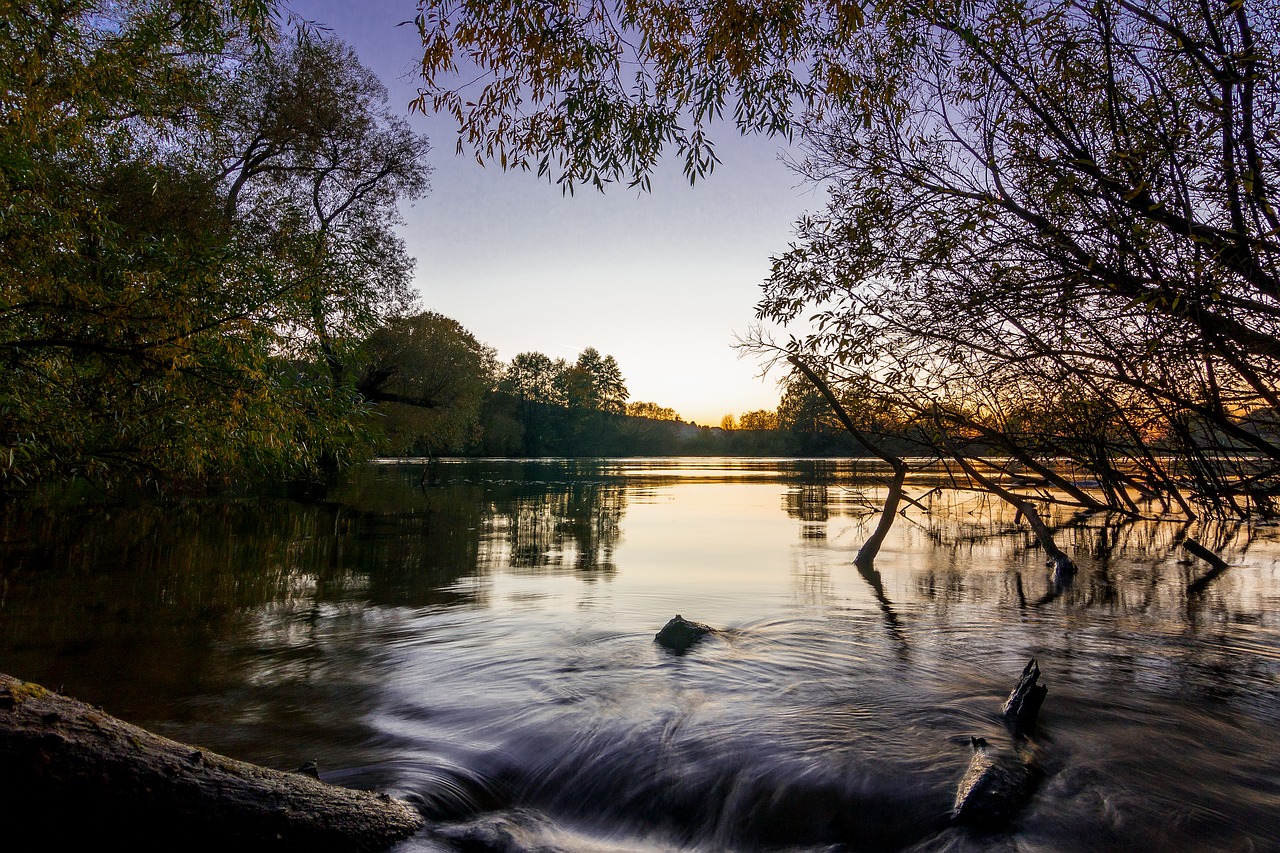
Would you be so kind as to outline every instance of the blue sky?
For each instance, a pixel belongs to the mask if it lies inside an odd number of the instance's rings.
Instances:
[[[432,192],[405,210],[408,249],[418,260],[416,280],[422,307],[454,318],[506,359],[531,349],[571,360],[588,345],[617,358],[633,398],[675,408],[686,420],[717,424],[723,414],[777,406],[776,377],[758,378],[759,365],[732,350],[734,333],[747,331],[771,255],[785,250],[796,217],[822,200],[780,161],[781,141],[757,137],[742,139],[729,127],[717,140],[722,163],[709,179],[689,188],[674,159],[661,166],[647,195],[621,186],[602,195],[587,188],[566,199],[557,188],[531,174],[479,166],[472,157],[455,155],[455,125],[447,118],[413,114],[408,120],[431,139]],[[343,2],[339,0],[290,0],[289,8],[350,44],[389,87],[393,107],[405,109],[417,92],[413,66],[421,49],[415,28],[395,25],[414,17],[414,0]]]

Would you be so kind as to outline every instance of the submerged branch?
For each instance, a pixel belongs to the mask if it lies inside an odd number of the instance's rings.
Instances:
[[[1054,564],[1056,573],[1067,575],[1075,571],[1075,565],[1071,558],[1056,545],[1052,533],[1041,517],[1032,500],[1008,490],[991,479],[978,472],[968,459],[948,442],[948,448],[952,456],[968,476],[987,490],[1001,498],[1014,507],[1027,521],[1042,548]]]
[[[876,528],[858,551],[854,562],[859,568],[871,566],[891,527],[903,494],[903,485],[909,469],[904,460],[880,449],[856,427],[848,413],[824,379],[794,354],[787,359],[803,373],[824,397],[843,426],[864,449],[891,466],[894,473]]]
[[[1187,538],[1180,544],[1183,549],[1208,563],[1211,568],[1206,574],[1187,585],[1188,594],[1193,595],[1202,592],[1211,582],[1231,566],[1224,560],[1193,539]]]

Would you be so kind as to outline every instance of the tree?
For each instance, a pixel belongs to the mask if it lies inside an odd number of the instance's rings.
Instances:
[[[572,408],[580,408],[603,411],[618,414],[624,413],[629,393],[614,356],[603,356],[593,347],[588,347],[580,353],[573,367],[563,374],[562,381],[568,405]]]
[[[219,118],[198,157],[216,159],[228,217],[242,224],[241,237],[276,262],[280,288],[292,296],[275,320],[293,332],[292,341],[299,352],[319,351],[337,388],[344,383],[345,353],[387,318],[401,314],[412,304],[411,281],[413,263],[395,229],[402,221],[397,204],[423,196],[428,188],[427,141],[388,109],[386,88],[345,43],[303,32],[292,42],[277,42],[271,52],[256,55],[227,80],[214,107]]]
[[[1065,387],[1083,389],[1120,423],[1103,452],[1075,453],[1072,460],[1098,477],[1126,485],[1106,502],[1128,510],[1133,497],[1154,496],[1187,508],[1196,498],[1216,509],[1243,513],[1267,507],[1280,486],[1280,447],[1274,442],[1280,373],[1280,194],[1274,172],[1280,157],[1280,7],[1272,0],[1207,4],[1183,0],[1005,0],[850,3],[578,2],[547,8],[528,0],[497,16],[465,1],[419,3],[424,52],[422,105],[444,109],[459,119],[463,140],[504,165],[537,169],[565,186],[621,180],[642,184],[664,146],[681,153],[691,180],[712,170],[716,159],[705,129],[725,110],[741,130],[798,135],[806,150],[801,172],[829,189],[827,209],[800,221],[795,247],[776,258],[757,316],[782,323],[812,322],[787,350],[820,365],[831,383],[864,389],[943,436],[939,450],[996,436],[1036,458],[1039,450],[1002,426],[1008,412],[1053,409]],[[1058,447],[1083,446],[1068,418],[1057,418]],[[479,73],[451,79],[446,74],[464,50]],[[452,79],[480,79],[472,98],[449,86]]]
[[[627,404],[626,414],[631,417],[647,418],[652,420],[681,421],[680,416],[674,409],[660,406],[654,402],[636,401]]]
[[[818,390],[800,373],[792,372],[783,383],[783,391],[776,413],[776,421],[778,428],[804,434],[818,435],[834,433],[837,428],[830,408]]]
[[[820,331],[803,344],[859,384],[873,384],[954,435],[975,427],[987,437],[999,432],[1004,411],[1027,407],[1052,411],[1058,451],[1113,487],[1105,500],[1117,509],[1133,510],[1132,494],[1188,503],[1160,455],[1172,453],[1190,471],[1197,496],[1220,508],[1247,511],[1233,492],[1262,505],[1276,485],[1277,446],[1258,435],[1270,429],[1270,413],[1258,414],[1275,395],[1278,381],[1276,191],[1265,167],[1279,153],[1272,128],[1277,102],[1275,6],[1125,3],[980,4],[970,10],[932,9],[895,49],[909,49],[910,62],[878,56],[875,68],[886,90],[904,93],[873,111],[869,123],[834,114],[815,128],[807,170],[833,179],[833,200],[825,213],[802,222],[797,247],[777,260],[759,314],[774,320],[794,319],[803,305],[820,309]],[[1095,401],[1117,427],[1101,445],[1096,427],[1074,418],[1065,390]],[[920,63],[937,56],[939,71],[927,74]]]
[[[246,476],[286,476],[312,473],[321,457],[337,462],[360,454],[362,400],[340,376],[341,345],[404,307],[409,263],[392,231],[396,199],[425,189],[421,161],[392,174],[369,166],[381,153],[376,82],[337,44],[306,39],[290,45],[275,36],[269,5],[250,0],[120,3],[42,0],[7,7],[0,31],[0,77],[8,112],[0,134],[0,188],[7,199],[0,232],[0,488],[81,475],[103,483],[134,481],[164,486]],[[343,120],[294,122],[296,114],[318,115],[322,103]],[[318,357],[330,361],[327,372],[313,369]],[[426,143],[415,138],[409,146],[418,156]],[[282,85],[293,94],[267,97]],[[249,140],[275,140],[264,149]]]
[[[736,417],[730,413],[723,416],[720,423],[720,428],[726,431],[733,431],[739,428]]]
[[[790,135],[805,104],[826,89],[850,88],[850,81],[838,61],[842,46],[854,37],[864,15],[856,2],[798,3],[793,0],[758,0],[752,3],[694,0],[657,2],[596,0],[551,4],[528,0],[507,3],[499,13],[486,0],[419,0],[416,22],[423,40],[422,85],[415,108],[448,113],[459,123],[459,146],[470,145],[478,158],[495,161],[505,168],[535,169],[570,192],[580,182],[599,187],[620,180],[647,188],[649,175],[665,147],[674,147],[691,181],[711,172],[718,159],[706,129],[732,104],[734,122],[743,130]]]
[[[765,431],[778,429],[779,423],[776,411],[762,410],[754,410],[740,414],[737,427],[743,430]]]
[[[364,398],[374,404],[374,414],[380,418],[391,453],[428,455],[469,450],[480,439],[480,414],[486,396],[495,385],[497,370],[496,351],[482,344],[458,322],[433,312],[391,320],[366,339],[357,358],[360,366],[356,387]]]
[[[505,370],[499,385],[500,389],[516,397],[522,402],[531,402],[555,405],[564,405],[563,393],[557,386],[558,377],[568,368],[563,360],[553,360],[540,352],[525,352],[515,356]]]
[[[0,235],[0,486],[81,474],[107,481],[126,473],[139,480],[204,477],[213,472],[306,467],[294,437],[318,445],[332,438],[300,412],[326,412],[332,403],[313,394],[305,381],[272,363],[273,331],[245,320],[257,282],[251,259],[239,253],[219,212],[217,194],[200,176],[175,165],[170,151],[197,124],[230,54],[265,46],[271,37],[268,12],[256,3],[201,2],[132,4],[44,1],[7,7],[0,44],[0,72],[8,112],[0,132],[0,189],[7,200]]]

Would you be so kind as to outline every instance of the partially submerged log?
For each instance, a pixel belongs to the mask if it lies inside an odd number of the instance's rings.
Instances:
[[[0,796],[13,825],[21,823],[64,845],[73,839],[111,839],[131,849],[236,850],[379,851],[419,831],[424,819],[408,804],[384,794],[340,788],[299,773],[282,772],[232,759],[168,739],[112,717],[97,708],[0,673]]]
[[[1002,753],[994,750],[984,738],[970,738],[974,752],[967,770],[958,787],[952,812],[954,822],[982,829],[996,829],[1011,822],[1029,799],[1039,774],[1036,764],[1019,752]]]
[[[973,754],[965,774],[958,786],[951,815],[951,821],[984,830],[998,829],[1012,821],[1030,798],[1042,775],[1037,745],[1027,737],[1034,732],[1040,709],[1048,688],[1038,683],[1040,672],[1037,661],[1032,657],[1002,708],[1002,718],[1011,735],[1009,747],[997,750],[982,738],[970,738]]]
[[[1033,658],[1028,661],[1017,683],[1011,692],[1002,709],[1002,716],[1006,725],[1014,737],[1025,737],[1033,734],[1041,707],[1047,694],[1047,686],[1038,683],[1040,672],[1037,660]]]
[[[1188,584],[1187,589],[1188,594],[1193,595],[1200,593],[1218,576],[1230,568],[1230,564],[1214,553],[1193,539],[1187,538],[1181,544],[1181,548],[1210,564],[1210,569],[1206,574]]]

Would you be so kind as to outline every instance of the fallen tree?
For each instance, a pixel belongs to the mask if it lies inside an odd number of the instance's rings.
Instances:
[[[299,773],[283,772],[232,759],[155,734],[115,718],[94,707],[0,673],[0,801],[4,802],[13,827],[20,823],[64,843],[73,839],[119,839],[132,848],[272,850],[377,851],[413,834],[423,826],[423,818],[408,804],[384,794],[337,787]]]

